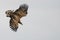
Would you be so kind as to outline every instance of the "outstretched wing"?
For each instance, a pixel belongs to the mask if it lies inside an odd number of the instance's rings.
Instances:
[[[21,4],[23,5],[19,5],[21,6],[13,13],[19,16],[20,18],[26,16],[27,15],[28,5],[26,4]]]
[[[22,6],[21,4],[19,8],[15,10],[14,14],[18,16],[19,16],[20,19],[19,18],[19,23],[23,25],[21,21],[20,21],[21,18],[27,15],[28,5],[26,4],[22,4]]]
[[[14,19],[10,19],[10,27],[13,31],[17,31],[18,27],[18,21],[17,21]]]

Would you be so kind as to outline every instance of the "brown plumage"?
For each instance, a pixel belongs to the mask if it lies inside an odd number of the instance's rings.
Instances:
[[[16,11],[8,10],[5,12],[8,18],[9,16],[10,18],[10,27],[13,31],[17,31],[18,27],[18,23],[22,24],[22,22],[20,20],[21,18],[27,15],[28,5],[24,4],[20,5],[20,6]]]

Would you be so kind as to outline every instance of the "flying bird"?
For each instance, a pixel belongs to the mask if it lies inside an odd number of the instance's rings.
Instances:
[[[27,10],[28,12],[28,5],[27,4],[23,4],[19,6],[19,8],[14,11],[12,10],[7,10],[5,13],[7,17],[10,17],[10,23],[9,21],[10,25],[10,28],[14,31],[16,32],[18,28],[18,24],[19,24],[23,25],[21,21],[20,20],[21,18],[26,16],[28,14]]]

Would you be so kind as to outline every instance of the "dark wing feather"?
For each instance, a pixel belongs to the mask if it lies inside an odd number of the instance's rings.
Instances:
[[[18,27],[18,22],[16,20],[12,19],[10,19],[10,27],[13,31],[17,31]]]

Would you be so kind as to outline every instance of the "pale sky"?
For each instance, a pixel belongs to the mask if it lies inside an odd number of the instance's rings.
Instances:
[[[7,0],[3,1],[5,0],[0,0],[0,40],[60,40],[60,0]],[[12,10],[16,10],[21,4],[25,4],[24,3],[29,5],[28,11],[28,15],[25,17],[21,19],[23,24],[24,25],[19,25],[19,27],[17,31],[18,32],[13,32],[9,27],[9,18],[6,17],[5,12],[7,10],[11,9]]]

